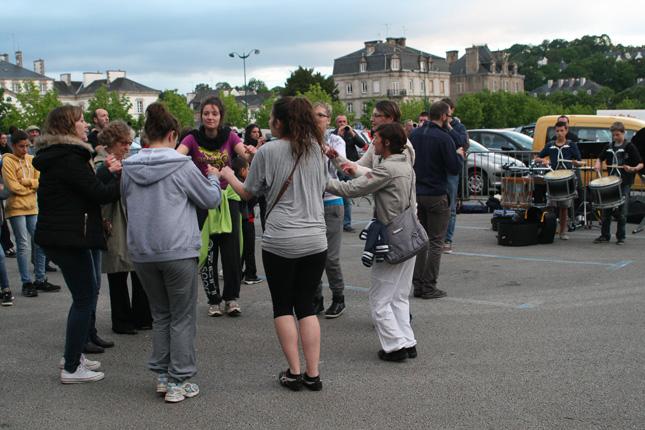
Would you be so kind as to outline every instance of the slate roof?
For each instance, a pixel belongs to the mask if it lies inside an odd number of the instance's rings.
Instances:
[[[82,82],[78,81],[72,81],[69,87],[65,82],[61,81],[54,81],[54,88],[60,96],[75,96],[78,90],[82,86]]]
[[[502,63],[504,62],[506,54],[502,51],[498,51],[492,52],[485,44],[480,46],[477,46],[479,58],[479,67],[477,73],[497,73],[501,72]],[[467,58],[465,54],[452,64],[450,66],[450,71],[452,75],[466,75],[466,64]],[[495,62],[496,70],[492,70],[493,61]],[[509,61],[507,57],[505,61]]]
[[[0,80],[18,80],[16,79],[25,80],[51,80],[53,79],[24,68],[3,60],[0,60]]]
[[[366,47],[334,60],[333,75],[359,73],[361,60],[364,56],[367,62],[367,68],[366,72],[374,72],[387,71],[391,70],[390,63],[392,56],[396,53],[400,56],[401,71],[419,71],[419,60],[421,56],[432,60],[428,70],[433,71],[449,72],[448,64],[445,59],[441,57],[406,46],[393,45],[380,41],[375,41],[375,51],[368,56]]]
[[[603,88],[600,84],[586,78],[584,85],[581,85],[581,80],[578,78],[563,79],[563,84],[560,88],[558,80],[553,80],[550,86],[548,83],[530,91],[533,94],[541,95],[542,94],[560,92],[568,92],[572,93],[573,91],[586,92],[590,89],[593,95]]]
[[[136,93],[150,93],[159,94],[160,91],[138,83],[126,77],[115,78],[109,85],[106,79],[95,80],[86,87],[82,87],[78,89],[77,94],[78,95],[94,94],[100,87],[106,85],[109,92],[110,91]]]

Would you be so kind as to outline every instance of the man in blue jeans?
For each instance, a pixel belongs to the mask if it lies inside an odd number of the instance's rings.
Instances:
[[[452,244],[454,232],[456,224],[456,209],[460,174],[452,175],[447,175],[448,192],[448,196],[450,207],[450,215],[447,232],[444,240],[443,253],[452,253]],[[453,116],[455,106],[453,102],[450,98],[446,97],[441,100],[450,107],[449,120],[446,125],[446,129],[455,143],[456,149],[463,148],[464,152],[467,151],[469,145],[467,132],[465,126],[460,122],[459,118]],[[460,171],[464,164],[462,159]]]

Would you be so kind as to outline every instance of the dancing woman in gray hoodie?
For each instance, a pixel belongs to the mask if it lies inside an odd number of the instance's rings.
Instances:
[[[178,121],[159,103],[154,103],[146,109],[145,134],[151,144],[134,156],[124,161],[122,176],[122,197],[128,218],[127,243],[131,259],[149,299],[153,321],[153,350],[148,363],[149,369],[158,374],[157,392],[165,395],[166,402],[178,402],[199,393],[198,385],[187,381],[196,373],[195,347],[198,258],[201,242],[195,207],[209,209],[219,206],[221,195],[218,170],[208,165],[208,176],[204,177],[189,157],[180,154],[174,150],[179,129]]]

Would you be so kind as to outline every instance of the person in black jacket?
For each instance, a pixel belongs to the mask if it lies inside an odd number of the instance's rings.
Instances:
[[[33,161],[34,167],[41,172],[38,194],[39,218],[36,226],[35,241],[60,268],[72,296],[72,305],[68,316],[64,357],[61,363],[61,383],[77,383],[101,380],[105,374],[96,371],[100,366],[100,362],[86,359],[82,353],[88,339],[97,344],[102,343],[95,330],[91,332],[95,319],[96,304],[100,282],[100,250],[107,248],[103,229],[100,205],[116,201],[120,197],[118,176],[108,183],[103,183],[96,178],[91,162],[92,148],[86,142],[87,125],[84,120],[82,108],[68,105],[54,109],[48,116],[44,134],[36,142],[37,154]],[[106,162],[110,171],[115,175],[120,174],[121,164],[109,156]]]
[[[430,121],[420,128],[416,128],[409,137],[416,153],[415,163],[417,204],[419,220],[428,233],[429,245],[427,250],[417,255],[413,279],[414,297],[429,299],[444,297],[446,293],[436,287],[444,241],[448,226],[450,211],[448,195],[448,177],[459,173],[465,154],[463,147],[456,148],[456,144],[447,130],[447,124],[450,120],[450,106],[443,101],[439,101],[432,104],[429,111]]]

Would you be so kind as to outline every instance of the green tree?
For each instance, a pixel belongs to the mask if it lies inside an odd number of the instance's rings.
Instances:
[[[236,98],[232,95],[226,95],[222,92],[220,92],[219,96],[224,106],[226,112],[225,117],[225,121],[228,125],[233,126],[240,128],[245,127],[247,123],[246,112],[244,106],[237,102]]]
[[[202,92],[206,92],[214,90],[210,87],[210,85],[206,83],[200,83],[195,86],[194,92],[198,94]]]
[[[227,82],[217,82],[215,86],[215,90],[220,91],[228,91],[232,90],[232,86]]]
[[[182,127],[193,127],[195,123],[194,117],[194,113],[190,107],[189,107],[185,96],[179,94],[177,89],[172,90],[165,90],[160,94],[159,99],[177,119],[180,123]]]
[[[248,82],[247,84],[247,88],[251,91],[253,91],[257,93],[264,93],[269,92],[269,90],[265,83],[261,80],[255,78],[251,78]]]
[[[331,95],[322,88],[319,83],[315,83],[310,86],[306,92],[302,93],[298,92],[296,95],[303,96],[309,100],[312,104],[318,102],[326,103],[332,107],[332,116],[344,115],[347,116],[349,124],[353,123],[355,117],[355,113],[347,113],[345,106],[343,103],[337,100],[333,100]],[[335,121],[332,117],[332,123]]]
[[[483,115],[484,105],[477,94],[465,94],[459,98],[456,105],[455,114],[467,128],[472,129],[479,128],[483,126],[484,113]]]
[[[270,128],[269,125],[269,120],[273,105],[278,98],[275,96],[271,96],[265,100],[262,104],[260,108],[255,114],[255,121],[261,128],[266,129]]]
[[[378,100],[372,99],[368,102],[367,103],[366,108],[359,119],[360,123],[366,128],[369,129],[371,128],[371,116],[374,108]]]
[[[32,82],[28,82],[22,85],[23,90],[16,94],[17,106],[10,106],[4,117],[4,126],[7,127],[14,125],[20,128],[25,128],[30,125],[43,126],[47,116],[51,110],[61,105],[61,103],[56,92],[53,89],[42,94],[37,86]]]
[[[95,93],[93,97],[89,100],[86,115],[86,121],[90,124],[94,123],[92,121],[93,112],[98,108],[107,110],[111,121],[112,120],[120,119],[126,122],[135,123],[132,115],[128,112],[132,109],[132,105],[128,98],[124,95],[120,95],[114,91],[109,91],[105,85],[102,85]]]
[[[338,100],[338,90],[334,81],[331,76],[326,77],[319,72],[314,72],[313,68],[309,69],[299,66],[297,70],[293,71],[286,81],[282,95],[287,96],[294,96],[300,93],[302,94],[308,91],[313,84],[319,84],[320,87],[331,96],[332,100]]]
[[[411,100],[406,100],[400,103],[399,107],[401,111],[401,120],[403,123],[408,120],[412,120],[416,122],[420,113],[426,109],[425,105],[425,101],[420,99],[409,99]]]

